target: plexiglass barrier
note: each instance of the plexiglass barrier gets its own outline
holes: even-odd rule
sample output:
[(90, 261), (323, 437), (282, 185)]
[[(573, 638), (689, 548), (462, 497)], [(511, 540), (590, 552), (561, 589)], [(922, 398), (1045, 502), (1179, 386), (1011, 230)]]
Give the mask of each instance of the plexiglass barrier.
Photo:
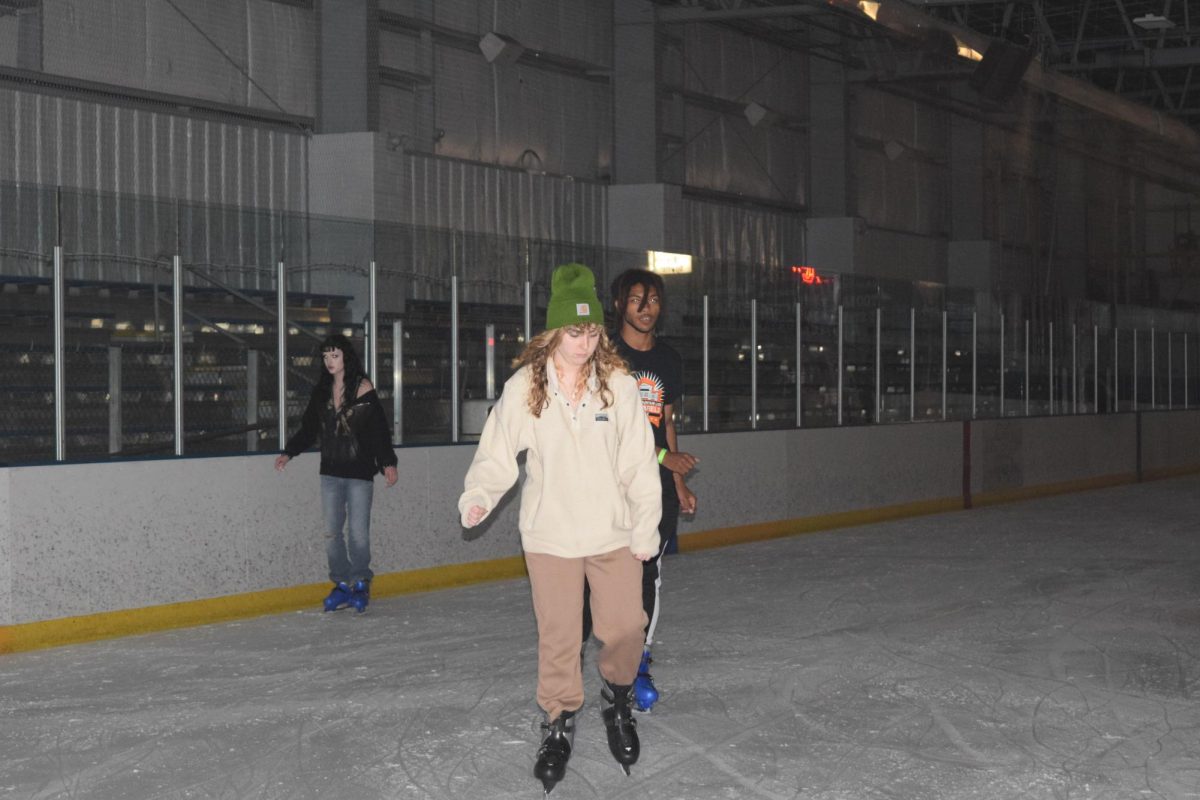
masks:
[[(319, 342), (332, 332), (351, 338), (380, 394), (399, 446), (469, 441), (476, 437), (529, 337), (543, 328), (551, 271), (559, 264), (578, 260), (594, 269), (601, 298), (611, 305), (610, 283), (622, 270), (646, 266), (645, 252), (295, 214), (206, 206), (11, 184), (0, 186), (0, 320), (1, 462), (10, 464), (156, 455), (276, 451), (295, 428), (321, 367)], [(1104, 413), (1193, 408), (1200, 402), (1200, 326), (1195, 314), (1085, 301), (991, 293), (830, 272), (799, 274), (792, 269), (695, 259), (689, 274), (663, 275), (668, 298), (658, 334), (683, 357), (685, 389), (672, 408), (681, 433), (901, 423), (1010, 416)]]

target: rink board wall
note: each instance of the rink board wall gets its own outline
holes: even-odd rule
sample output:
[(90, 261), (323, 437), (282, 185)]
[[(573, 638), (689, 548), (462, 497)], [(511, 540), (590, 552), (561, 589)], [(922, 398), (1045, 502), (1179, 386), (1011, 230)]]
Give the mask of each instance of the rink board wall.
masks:
[[(0, 468), (0, 626), (14, 626), (135, 610), (114, 632), (137, 631), (137, 615), (159, 610), (149, 629), (173, 626), (163, 619), (206, 621), (265, 610), (307, 607), (323, 590), (325, 564), (316, 454), (306, 453), (278, 474), (269, 455)], [(968, 426), (963, 422), (709, 434), (681, 437), (682, 446), (702, 460), (690, 483), (699, 498), (700, 513), (680, 525), (684, 550), (908, 515), (962, 508), (970, 498), (974, 505), (1137, 480), (1139, 468), (1146, 477), (1165, 477), (1200, 469), (1200, 411), (973, 421)], [(372, 535), (377, 587), (391, 593), (521, 574), (514, 491), (482, 531), (463, 532), (454, 505), (474, 447), (461, 446), (399, 448), (401, 483), (390, 491), (376, 480)], [(0, 628), (0, 653), (14, 630)], [(189, 614), (207, 603), (208, 616)]]

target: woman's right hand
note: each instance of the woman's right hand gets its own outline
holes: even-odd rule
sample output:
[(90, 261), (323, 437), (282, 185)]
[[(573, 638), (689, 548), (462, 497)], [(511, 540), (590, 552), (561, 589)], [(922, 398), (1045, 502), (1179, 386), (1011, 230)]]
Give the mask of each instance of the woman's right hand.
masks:
[(470, 528), (478, 524), (487, 514), (487, 509), (476, 505), (468, 509), (466, 516), (466, 523), (465, 527)]
[(283, 471), (290, 459), (290, 457), (286, 454), (281, 454), (276, 458), (274, 466), (277, 471)]

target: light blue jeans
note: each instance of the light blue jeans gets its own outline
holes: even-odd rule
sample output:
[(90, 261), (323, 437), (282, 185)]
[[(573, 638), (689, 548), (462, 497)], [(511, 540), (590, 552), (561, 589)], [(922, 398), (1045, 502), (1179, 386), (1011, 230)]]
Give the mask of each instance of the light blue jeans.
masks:
[[(320, 475), (322, 500), (326, 526), (326, 546), (330, 581), (352, 584), (359, 580), (370, 581), (373, 576), (370, 566), (370, 516), (373, 497), (373, 481)], [(348, 531), (342, 535), (348, 519)]]

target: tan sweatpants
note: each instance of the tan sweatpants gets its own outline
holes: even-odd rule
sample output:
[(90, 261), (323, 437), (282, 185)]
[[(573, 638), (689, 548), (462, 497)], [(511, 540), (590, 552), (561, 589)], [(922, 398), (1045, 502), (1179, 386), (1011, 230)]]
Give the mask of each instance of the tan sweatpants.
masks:
[(599, 671), (604, 678), (615, 685), (631, 685), (636, 677), (644, 643), (644, 631), (647, 621), (642, 605), (641, 588), (643, 567), (627, 547), (607, 553), (579, 558), (567, 558), (535, 553), (525, 554), (538, 630), (538, 665), (537, 702), (552, 722), (563, 710), (578, 710), (585, 700), (580, 660), (581, 653), (583, 590), (585, 575), (591, 588), (591, 605), (594, 634), (604, 645), (598, 656)]

